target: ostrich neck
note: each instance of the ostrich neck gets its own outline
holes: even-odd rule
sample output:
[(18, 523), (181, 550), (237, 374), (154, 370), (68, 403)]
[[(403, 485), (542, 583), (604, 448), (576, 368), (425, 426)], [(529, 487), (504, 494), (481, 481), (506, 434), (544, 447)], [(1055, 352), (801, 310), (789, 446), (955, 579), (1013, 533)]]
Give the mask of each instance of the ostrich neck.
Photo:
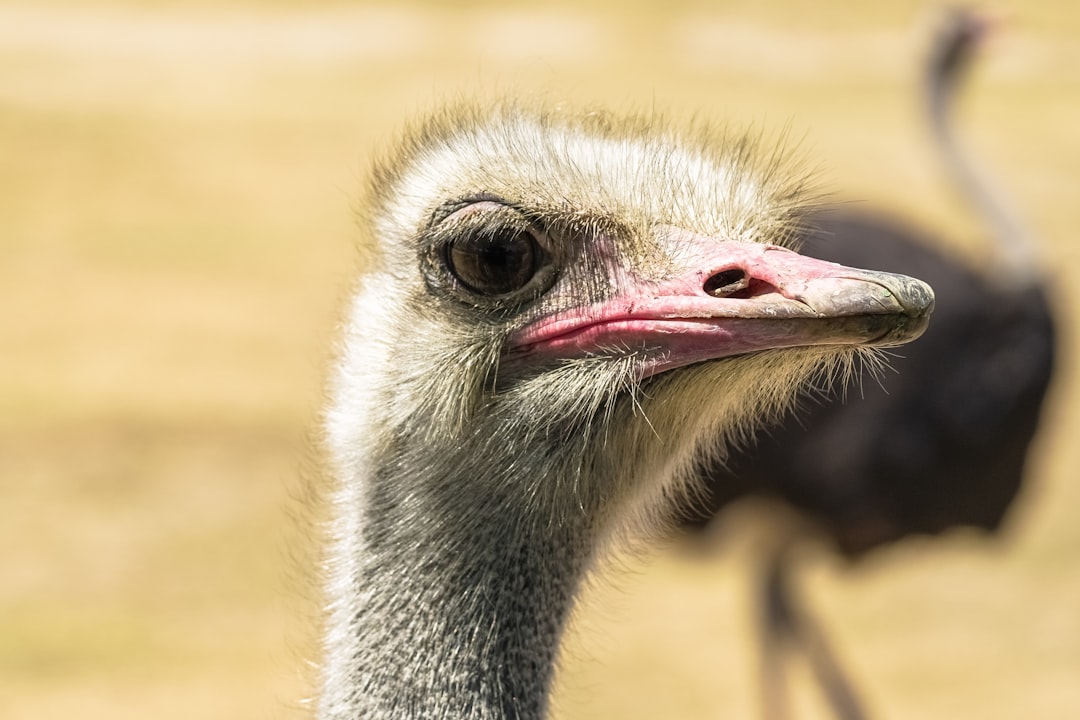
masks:
[(336, 581), (346, 585), (331, 593), (345, 598), (331, 611), (325, 684), (320, 720), (352, 718), (477, 718), (534, 720), (544, 717), (560, 636), (587, 561), (588, 530), (560, 513), (559, 523), (538, 521), (536, 507), (527, 512), (512, 501), (522, 478), (485, 480), (468, 471), (433, 482), (430, 476), (400, 470), (408, 461), (384, 464), (399, 471), (374, 478), (363, 501), (357, 537), (346, 538), (348, 575)]
[(1038, 274), (1035, 266), (1033, 246), (1020, 221), (999, 192), (963, 149), (955, 134), (952, 107), (955, 100), (954, 78), (951, 82), (939, 74), (932, 74), (928, 81), (927, 96), (927, 108), (930, 126), (936, 145), (951, 179), (992, 235), (996, 251), (1003, 269), (998, 278), (1006, 284), (1020, 289), (1037, 283)]

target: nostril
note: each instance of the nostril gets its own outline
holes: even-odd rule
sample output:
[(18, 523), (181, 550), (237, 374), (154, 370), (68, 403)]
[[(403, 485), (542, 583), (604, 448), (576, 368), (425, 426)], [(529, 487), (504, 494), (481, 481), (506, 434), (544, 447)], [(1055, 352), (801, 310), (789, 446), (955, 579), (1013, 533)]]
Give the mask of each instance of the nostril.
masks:
[(719, 298), (728, 297), (747, 288), (750, 282), (746, 274), (741, 268), (732, 268), (714, 274), (705, 281), (703, 288), (705, 292), (711, 296)]

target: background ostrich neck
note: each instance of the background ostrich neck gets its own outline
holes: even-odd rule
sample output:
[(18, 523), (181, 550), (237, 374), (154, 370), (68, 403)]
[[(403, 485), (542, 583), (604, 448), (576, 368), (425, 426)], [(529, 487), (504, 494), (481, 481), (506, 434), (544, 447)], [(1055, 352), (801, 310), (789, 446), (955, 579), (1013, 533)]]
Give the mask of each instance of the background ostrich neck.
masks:
[(1001, 268), (993, 274), (995, 282), (1014, 289), (1032, 287), (1040, 281), (1034, 261), (1036, 255), (1034, 245), (1027, 233), (1023, 224), (1005, 200), (1003, 194), (991, 184), (990, 178), (978, 168), (965, 151), (955, 134), (953, 115), (958, 78), (945, 76), (941, 71), (933, 71), (927, 79), (926, 106), (931, 133), (947, 172), (965, 200), (990, 232), (994, 240), (995, 252), (1000, 258)]
[(350, 696), (346, 713), (324, 713), (324, 717), (543, 718), (560, 635), (592, 546), (582, 513), (553, 513), (543, 507), (522, 508), (523, 486), (558, 481), (557, 477), (485, 477), (475, 463), (463, 462), (456, 473), (435, 477), (431, 468), (417, 467), (407, 451), (374, 465), (386, 469), (368, 485), (369, 493), (363, 504), (361, 557), (352, 591), (357, 597), (347, 633), (354, 645), (346, 654), (353, 665), (344, 679), (353, 687), (339, 689)]

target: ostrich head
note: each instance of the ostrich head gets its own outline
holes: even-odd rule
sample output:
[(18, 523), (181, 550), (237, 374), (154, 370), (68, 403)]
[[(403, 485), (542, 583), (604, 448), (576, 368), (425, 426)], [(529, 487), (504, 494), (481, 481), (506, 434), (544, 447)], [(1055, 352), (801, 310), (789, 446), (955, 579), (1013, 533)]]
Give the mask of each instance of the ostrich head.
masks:
[(678, 492), (702, 454), (722, 452), (722, 443), (782, 408), (806, 379), (866, 346), (899, 344), (920, 334), (933, 304), (930, 289), (916, 280), (810, 260), (782, 247), (794, 236), (806, 199), (803, 178), (790, 176), (772, 154), (759, 161), (752, 142), (726, 140), (705, 131), (682, 137), (656, 122), (590, 114), (580, 118), (503, 106), (491, 111), (444, 111), (409, 133), (396, 154), (376, 170), (365, 222), (373, 250), (353, 302), (328, 418), (329, 438), (338, 479), (329, 563), (329, 608), (321, 717), (537, 717), (543, 714), (558, 639), (577, 585), (604, 541)]

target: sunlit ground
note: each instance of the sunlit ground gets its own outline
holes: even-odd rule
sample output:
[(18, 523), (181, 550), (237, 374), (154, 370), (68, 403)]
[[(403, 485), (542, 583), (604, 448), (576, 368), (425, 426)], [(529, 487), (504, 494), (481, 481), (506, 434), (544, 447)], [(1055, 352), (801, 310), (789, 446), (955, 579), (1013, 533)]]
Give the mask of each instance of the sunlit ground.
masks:
[[(354, 262), (352, 211), (371, 154), (391, 138), (401, 121), (440, 98), (498, 90), (622, 108), (661, 108), (792, 133), (839, 197), (861, 199), (935, 229), (973, 259), (983, 247), (979, 231), (938, 175), (915, 105), (917, 68), (932, 13), (923, 5), (788, 0), (769, 4), (668, 2), (658, 11), (596, 0), (553, 7), (323, 4), (59, 3), (0, 3), (0, 700), (2, 718), (217, 719), (299, 717), (310, 690), (316, 613), (304, 567), (311, 559), (303, 479), (319, 476), (314, 435), (327, 356)], [(1080, 23), (1076, 3), (1046, 0), (1017, 7), (970, 84), (961, 113), (970, 146), (992, 168), (1041, 243), (1064, 315), (1061, 362), (1030, 482), (1003, 539), (991, 545), (965, 534), (893, 549), (850, 572), (825, 553), (809, 553), (803, 579), (879, 718), (1076, 718), (1080, 712), (1080, 500), (1077, 383), (1071, 360), (1079, 315)], [(672, 547), (589, 593), (568, 644), (555, 698), (557, 718), (745, 718), (757, 711), (747, 580), (753, 548), (743, 519), (721, 531), (711, 552)], [(805, 676), (797, 687), (800, 717), (826, 717)]]

